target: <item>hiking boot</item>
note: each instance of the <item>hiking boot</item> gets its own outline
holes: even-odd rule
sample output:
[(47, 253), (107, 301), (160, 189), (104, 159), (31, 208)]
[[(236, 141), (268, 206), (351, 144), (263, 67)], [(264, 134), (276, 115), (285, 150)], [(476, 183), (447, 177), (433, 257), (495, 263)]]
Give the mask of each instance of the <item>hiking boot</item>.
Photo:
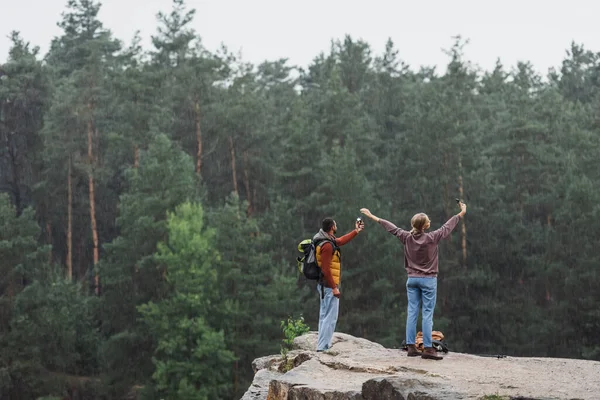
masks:
[(407, 356), (410, 357), (414, 357), (419, 356), (423, 353), (413, 344), (409, 344), (411, 345), (407, 345)]
[(430, 348), (425, 348), (421, 355), (422, 358), (425, 359), (437, 360), (441, 360), (444, 358), (442, 357), (437, 355), (437, 351), (432, 347), (428, 347)]

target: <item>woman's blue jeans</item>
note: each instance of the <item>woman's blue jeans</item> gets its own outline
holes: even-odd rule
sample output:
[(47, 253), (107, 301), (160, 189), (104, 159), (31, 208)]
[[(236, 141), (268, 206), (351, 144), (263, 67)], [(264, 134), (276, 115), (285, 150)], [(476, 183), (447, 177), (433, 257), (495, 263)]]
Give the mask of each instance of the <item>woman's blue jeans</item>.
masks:
[(423, 344), (425, 348), (432, 347), (433, 314), (435, 309), (437, 290), (437, 278), (421, 278), (409, 277), (406, 283), (408, 303), (406, 330), (406, 344), (415, 344), (417, 329), (417, 323), (419, 311), (422, 305), (422, 322)]

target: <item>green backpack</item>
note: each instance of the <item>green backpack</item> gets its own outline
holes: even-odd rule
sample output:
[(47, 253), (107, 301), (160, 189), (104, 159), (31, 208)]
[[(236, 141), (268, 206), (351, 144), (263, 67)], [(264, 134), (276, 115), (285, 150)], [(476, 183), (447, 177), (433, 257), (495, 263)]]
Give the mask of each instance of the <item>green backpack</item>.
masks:
[(321, 268), (318, 266), (316, 258), (316, 247), (326, 241), (331, 243), (334, 249), (338, 248), (334, 241), (325, 239), (315, 242), (311, 239), (305, 239), (298, 244), (298, 250), (304, 255), (297, 257), (298, 269), (308, 280), (320, 280), (322, 275)]

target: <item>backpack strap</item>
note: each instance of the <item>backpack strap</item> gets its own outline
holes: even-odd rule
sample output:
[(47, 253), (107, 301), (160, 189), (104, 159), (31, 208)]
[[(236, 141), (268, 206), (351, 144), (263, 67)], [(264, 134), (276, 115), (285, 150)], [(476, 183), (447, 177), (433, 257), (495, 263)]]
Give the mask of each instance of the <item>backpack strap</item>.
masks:
[[(333, 249), (333, 253), (334, 255), (337, 250), (339, 253), (339, 257), (341, 261), (341, 252), (339, 252), (340, 248), (335, 242), (335, 240), (327, 239), (321, 239), (319, 240), (314, 242), (315, 248), (321, 246), (326, 242), (332, 243), (331, 244)], [(325, 289), (324, 280), (324, 276), (322, 272), (321, 271), (320, 276), (319, 281), (318, 281), (321, 286), (321, 299), (324, 299), (324, 287)]]
[(335, 240), (327, 239), (321, 239), (315, 242), (314, 241), (315, 247), (321, 246), (326, 242), (328, 242), (332, 244), (333, 252), (341, 250), (340, 249), (340, 247), (336, 244)]
[(337, 250), (339, 253), (339, 257), (341, 261), (341, 253), (340, 248), (335, 242), (335, 240), (327, 239), (321, 239), (319, 240), (314, 242), (315, 248), (315, 249), (320, 246), (321, 246), (326, 242), (331, 243), (333, 249), (333, 253), (334, 255)]

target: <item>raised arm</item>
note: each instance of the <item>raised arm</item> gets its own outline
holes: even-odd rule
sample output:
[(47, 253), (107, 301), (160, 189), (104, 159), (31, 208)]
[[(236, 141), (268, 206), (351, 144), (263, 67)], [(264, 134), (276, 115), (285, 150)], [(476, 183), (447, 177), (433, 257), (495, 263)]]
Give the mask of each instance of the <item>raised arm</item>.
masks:
[(459, 213), (450, 218), (443, 226), (436, 230), (431, 233), (436, 243), (445, 238), (448, 237), (453, 230), (457, 225), (460, 218), (464, 216), (466, 212), (466, 204), (461, 202), (459, 205), (461, 209)]
[(338, 238), (336, 238), (336, 243), (338, 246), (342, 246), (348, 243), (349, 242), (358, 235), (358, 233), (362, 231), (364, 228), (364, 223), (360, 223), (359, 221), (355, 222), (355, 229), (344, 235)]
[(360, 211), (363, 214), (367, 217), (375, 221), (375, 222), (379, 222), (380, 218), (372, 214), (369, 209), (365, 208), (361, 208)]
[(384, 219), (378, 217), (374, 215), (367, 208), (363, 208), (359, 211), (367, 217), (377, 222), (387, 230), (388, 232), (397, 237), (404, 243), (405, 243), (408, 236), (411, 233), (396, 226), (392, 223)]

